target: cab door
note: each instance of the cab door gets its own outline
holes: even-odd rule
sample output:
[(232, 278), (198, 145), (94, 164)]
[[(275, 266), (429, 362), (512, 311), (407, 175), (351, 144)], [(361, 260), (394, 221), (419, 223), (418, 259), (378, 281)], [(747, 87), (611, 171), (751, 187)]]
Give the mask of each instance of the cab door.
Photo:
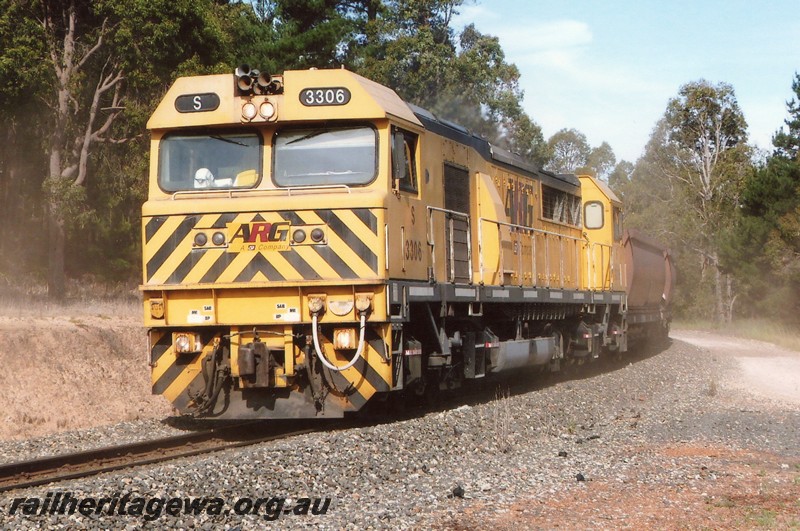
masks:
[(428, 252), (426, 240), (426, 208), (420, 197), (419, 169), (419, 135), (411, 131), (395, 126), (391, 126), (391, 162), (392, 186), (395, 197), (393, 212), (390, 212), (389, 229), (389, 271), (390, 277), (423, 280), (428, 279)]

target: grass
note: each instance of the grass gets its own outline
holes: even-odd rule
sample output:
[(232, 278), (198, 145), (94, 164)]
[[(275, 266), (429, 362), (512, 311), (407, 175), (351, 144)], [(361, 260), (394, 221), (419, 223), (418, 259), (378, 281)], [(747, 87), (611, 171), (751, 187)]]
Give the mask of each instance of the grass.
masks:
[(737, 337), (769, 342), (794, 351), (800, 351), (800, 328), (790, 326), (780, 323), (763, 319), (742, 319), (727, 323), (718, 323), (710, 321), (675, 321), (671, 324), (673, 329), (697, 330), (714, 331)]
[(502, 388), (498, 387), (495, 397), (493, 415), (495, 442), (496, 446), (502, 453), (506, 453), (510, 451), (512, 447), (511, 436), (512, 416), (510, 402), (510, 392), (508, 387)]
[(712, 378), (709, 382), (707, 390), (707, 394), (709, 397), (713, 397), (717, 395), (717, 384), (716, 380)]
[(141, 295), (136, 287), (124, 284), (112, 284), (100, 282), (90, 277), (68, 280), (66, 298), (60, 302), (51, 301), (47, 296), (47, 290), (43, 283), (24, 279), (10, 279), (0, 274), (0, 316), (21, 318), (40, 317), (44, 318), (55, 317), (64, 317), (79, 321), (81, 316), (95, 316), (108, 319), (129, 318), (140, 318), (142, 311)]
[(768, 509), (762, 509), (750, 515), (750, 521), (755, 524), (755, 526), (762, 528), (774, 528), (776, 522), (777, 516), (776, 512)]

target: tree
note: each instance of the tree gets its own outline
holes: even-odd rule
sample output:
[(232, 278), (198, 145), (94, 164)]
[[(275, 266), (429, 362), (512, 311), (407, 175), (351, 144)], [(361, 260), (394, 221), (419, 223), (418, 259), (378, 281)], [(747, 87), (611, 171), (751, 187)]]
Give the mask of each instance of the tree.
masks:
[(631, 176), (634, 170), (634, 165), (630, 162), (622, 159), (614, 168), (608, 177), (608, 183), (612, 190), (624, 200), (626, 190), (631, 181)]
[(616, 158), (611, 147), (607, 142), (603, 142), (599, 147), (591, 148), (585, 135), (576, 129), (568, 129), (564, 128), (557, 132), (548, 140), (547, 145), (549, 158), (546, 169), (558, 173), (566, 173), (589, 174), (603, 180), (607, 180), (616, 163)]
[(796, 74), (792, 84), (793, 98), (786, 103), (789, 116), (785, 119), (786, 129), (780, 128), (773, 137), (774, 152), (764, 165), (752, 171), (746, 182), (742, 196), (742, 216), (739, 221), (730, 252), (743, 259), (739, 261), (739, 277), (747, 290), (749, 305), (756, 313), (785, 321), (800, 322), (800, 307), (796, 295), (800, 287), (800, 160), (798, 156), (800, 137), (800, 77)]
[(0, 211), (0, 273), (7, 270), (9, 277), (18, 279), (21, 273), (32, 270), (32, 264), (38, 261), (40, 247), (34, 243), (43, 240), (40, 233), (43, 216), (40, 205), (41, 188), (47, 161), (33, 155), (31, 147), (40, 145), (38, 118), (45, 77), (41, 63), (45, 50), (39, 22), (29, 16), (29, 7), (26, 3), (13, 0), (0, 0), (0, 122), (3, 126), (0, 136), (0, 202), (4, 206)]
[(786, 102), (789, 117), (785, 121), (785, 125), (789, 128), (786, 132), (782, 127), (773, 137), (773, 144), (775, 148), (775, 155), (788, 160), (797, 160), (800, 155), (800, 74), (796, 74), (792, 83), (792, 87), (795, 97)]
[[(546, 160), (546, 149), (540, 128), (523, 110), (521, 104), (523, 93), (519, 87), (519, 70), (507, 62), (498, 38), (480, 33), (473, 25), (466, 26), (458, 36), (450, 27), (451, 19), (462, 0), (406, 0), (384, 3), (383, 8), (360, 12), (361, 20), (356, 26), (368, 32), (361, 38), (355, 39), (364, 47), (355, 46), (350, 49), (349, 65), (358, 73), (392, 88), (404, 99), (427, 109), (442, 118), (458, 123), (498, 145), (526, 156), (540, 164)], [(374, 2), (364, 2), (362, 6), (370, 6)]]
[(616, 163), (616, 157), (610, 145), (604, 141), (599, 147), (592, 148), (587, 158), (586, 165), (591, 174), (600, 179), (608, 181), (611, 172), (615, 169)]
[(123, 72), (115, 58), (107, 52), (108, 20), (92, 20), (97, 16), (89, 3), (81, 4), (71, 0), (67, 2), (42, 2), (40, 8), (42, 31), (54, 78), (51, 95), (47, 100), (51, 118), (47, 148), (49, 156), (48, 176), (45, 185), (47, 189), (49, 250), (48, 294), (55, 299), (63, 298), (65, 291), (64, 263), (65, 247), (65, 221), (73, 202), (80, 201), (81, 189), (87, 178), (90, 150), (93, 144), (113, 140), (107, 136), (112, 124), (121, 110)]
[(551, 158), (546, 168), (557, 173), (574, 173), (581, 168), (586, 167), (591, 152), (591, 148), (584, 134), (574, 129), (568, 129), (564, 128), (557, 132), (549, 139), (547, 143)]
[(346, 8), (343, 0), (274, 0), (268, 8), (262, 4), (261, 10), (266, 27), (272, 28), (274, 32), (272, 40), (265, 45), (265, 53), (266, 63), (259, 63), (260, 68), (272, 68), (275, 72), (287, 69), (328, 68), (342, 65), (347, 52), (346, 44), (355, 30), (354, 21), (344, 15)]
[[(211, 0), (63, 0), (38, 0), (31, 2), (0, 0), (0, 112), (6, 125), (0, 163), (0, 193), (10, 206), (2, 214), (12, 221), (1, 226), (3, 250), (15, 245), (14, 261), (4, 255), (0, 266), (38, 273), (36, 264), (45, 262), (50, 296), (60, 299), (64, 294), (65, 269), (119, 273), (122, 269), (105, 267), (105, 257), (124, 267), (127, 276), (138, 268), (138, 212), (146, 182), (147, 141), (143, 125), (169, 82), (179, 73), (230, 72), (233, 58), (242, 45), (233, 41), (258, 22), (251, 8), (239, 3), (229, 5)], [(49, 239), (28, 232), (47, 224)], [(41, 261), (40, 249), (50, 256)]]
[(640, 201), (640, 222), (660, 229), (679, 250), (683, 251), (686, 270), (698, 269), (702, 281), (711, 273), (710, 285), (713, 296), (713, 313), (719, 321), (731, 321), (735, 298), (731, 265), (725, 261), (723, 251), (738, 216), (743, 183), (751, 167), (745, 120), (736, 100), (733, 88), (724, 82), (714, 85), (704, 80), (688, 83), (680, 88), (678, 96), (670, 100), (664, 115), (657, 125), (646, 148), (645, 154), (631, 177)]

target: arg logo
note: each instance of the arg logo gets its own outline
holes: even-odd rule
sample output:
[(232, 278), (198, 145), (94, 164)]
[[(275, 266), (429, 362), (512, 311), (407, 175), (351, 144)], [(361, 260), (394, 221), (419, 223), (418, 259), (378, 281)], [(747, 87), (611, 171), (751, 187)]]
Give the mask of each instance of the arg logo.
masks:
[(289, 240), (288, 236), (291, 226), (290, 222), (250, 222), (252, 223), (232, 224), (228, 226), (228, 252), (249, 252), (284, 250), (289, 249)]

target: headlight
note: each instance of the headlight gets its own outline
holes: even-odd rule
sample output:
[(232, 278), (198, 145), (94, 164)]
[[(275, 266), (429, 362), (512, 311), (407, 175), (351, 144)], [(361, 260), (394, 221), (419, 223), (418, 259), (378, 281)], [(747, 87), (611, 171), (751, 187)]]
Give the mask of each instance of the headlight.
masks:
[(174, 339), (174, 345), (176, 353), (182, 353), (191, 352), (193, 347), (193, 342), (189, 336), (185, 334), (178, 334)]
[(349, 328), (344, 329), (334, 329), (333, 342), (334, 349), (340, 350), (355, 349), (357, 346), (355, 329)]
[(173, 333), (173, 347), (176, 353), (179, 354), (199, 352), (202, 350), (203, 346), (200, 335), (192, 332), (181, 332), (177, 333)]
[(269, 101), (265, 101), (260, 105), (259, 110), (260, 115), (264, 118), (268, 120), (274, 116), (275, 112), (275, 108), (273, 104)]
[(245, 120), (250, 121), (254, 119), (257, 114), (257, 110), (255, 104), (251, 102), (248, 102), (243, 105), (242, 110), (242, 116)]

